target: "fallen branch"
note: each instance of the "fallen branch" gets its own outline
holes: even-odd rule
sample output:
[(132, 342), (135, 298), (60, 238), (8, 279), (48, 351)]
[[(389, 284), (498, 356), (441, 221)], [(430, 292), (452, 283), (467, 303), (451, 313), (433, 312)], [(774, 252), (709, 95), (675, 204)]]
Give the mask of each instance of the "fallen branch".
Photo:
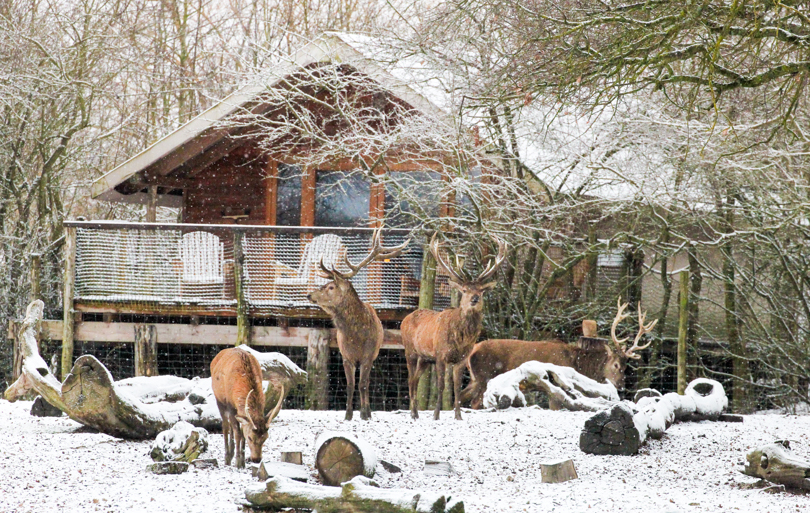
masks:
[(615, 404), (609, 409), (598, 413), (587, 420), (580, 435), (580, 449), (585, 453), (604, 455), (635, 455), (648, 438), (660, 439), (668, 427), (677, 421), (717, 420), (729, 403), (721, 384), (713, 380), (699, 378), (689, 384), (683, 396), (671, 392), (661, 397), (641, 397), (636, 405), (628, 401)]
[[(154, 438), (159, 432), (167, 430), (180, 421), (211, 430), (221, 430), (221, 421), (209, 378), (188, 380), (173, 376), (139, 377), (115, 382), (106, 367), (91, 355), (84, 355), (77, 359), (71, 371), (60, 384), (38, 352), (36, 327), (42, 317), (44, 305), (39, 299), (29, 305), (22, 326), (22, 374), (5, 392), (5, 398), (11, 402), (18, 400), (32, 389), (75, 421), (116, 437), (137, 439)], [(305, 379), (306, 373), (281, 354), (256, 352), (264, 370), (263, 376), (268, 382), (268, 393), (277, 398)]]
[(279, 510), (287, 508), (323, 511), (350, 511), (358, 513), (375, 513), (381, 511), (395, 513), (429, 512), (434, 513), (464, 513), (464, 502), (433, 492), (418, 492), (405, 489), (382, 489), (373, 481), (363, 476), (358, 476), (338, 487), (321, 486), (297, 482), (284, 477), (276, 477), (266, 482), (250, 485), (245, 491), (246, 501), (245, 506), (253, 508)]
[(577, 372), (572, 368), (534, 361), (530, 361), (489, 381), (484, 397), (484, 403), (486, 408), (503, 408), (526, 406), (524, 391), (543, 391), (548, 395), (552, 409), (564, 408), (575, 411), (597, 411), (606, 409), (619, 401), (618, 393), (613, 385), (608, 383), (599, 383)]
[(754, 450), (746, 456), (747, 462), (742, 473), (750, 476), (759, 478), (788, 487), (810, 490), (810, 461), (797, 456), (791, 451), (788, 440), (781, 440)]

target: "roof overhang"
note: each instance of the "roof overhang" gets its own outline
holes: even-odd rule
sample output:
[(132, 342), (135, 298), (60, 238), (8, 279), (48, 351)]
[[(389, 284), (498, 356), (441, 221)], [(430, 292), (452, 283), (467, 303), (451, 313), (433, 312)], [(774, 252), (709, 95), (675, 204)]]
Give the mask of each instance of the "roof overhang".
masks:
[[(261, 93), (298, 69), (319, 63), (340, 63), (349, 64), (419, 111), (437, 120), (453, 124), (452, 117), (413, 88), (388, 72), (371, 57), (365, 55), (351, 44), (348, 36), (337, 33), (328, 33), (300, 49), (287, 61), (279, 65), (274, 74), (278, 77), (274, 83), (266, 85), (250, 85), (242, 87), (193, 119), (94, 181), (91, 187), (91, 197), (105, 201), (144, 204), (148, 201), (147, 193), (139, 192), (123, 194), (115, 188), (128, 181), (139, 183), (145, 171), (161, 167), (164, 171), (173, 169), (184, 162), (189, 145), (197, 145), (196, 151), (203, 152), (226, 137), (229, 133), (219, 125), (222, 121), (257, 102)], [(158, 206), (178, 206), (182, 204), (182, 197), (159, 193)]]

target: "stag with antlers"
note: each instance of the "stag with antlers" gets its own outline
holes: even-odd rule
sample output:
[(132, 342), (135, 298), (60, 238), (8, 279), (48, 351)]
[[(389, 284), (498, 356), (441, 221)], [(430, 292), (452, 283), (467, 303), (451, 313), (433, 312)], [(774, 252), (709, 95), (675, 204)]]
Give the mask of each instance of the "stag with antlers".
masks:
[(428, 248), (443, 271), (449, 275), (450, 285), (461, 292), (459, 307), (437, 312), (432, 310), (420, 309), (408, 315), (401, 323), (401, 331), (409, 376), (408, 380), (411, 412), (413, 419), (419, 418), (416, 403), (416, 391), (419, 378), (429, 364), (435, 363), (437, 372), (438, 398), (433, 419), (439, 419), (444, 389), (444, 374), (448, 365), (453, 371), (455, 419), (461, 420), (460, 399), (462, 376), (468, 356), (479, 336), (482, 326), (483, 294), (496, 285), (494, 278), (497, 270), (505, 260), (507, 246), (505, 242), (494, 238), (498, 246), (498, 254), (476, 278), (464, 276), (458, 261), (454, 267), (444, 260), (440, 254), (435, 233)]
[(628, 307), (628, 303), (622, 304), (620, 297), (617, 301), (618, 310), (611, 326), (611, 341), (614, 345), (613, 352), (618, 358), (613, 363), (617, 372), (624, 376), (627, 363), (629, 359), (640, 359), (641, 355), (636, 352), (648, 347), (652, 343), (652, 339), (640, 347), (639, 342), (644, 335), (652, 331), (657, 324), (657, 319), (645, 325), (646, 312), (642, 312), (640, 303), (638, 306), (638, 319), (639, 329), (631, 347), (627, 348), (625, 344), (629, 339), (629, 337), (619, 339), (616, 334), (616, 328), (621, 321), (629, 317), (624, 311)]
[(350, 280), (363, 268), (372, 262), (397, 257), (411, 241), (407, 240), (402, 245), (388, 248), (381, 245), (381, 229), (379, 228), (373, 233), (370, 253), (358, 264), (354, 264), (345, 256), (344, 262), (349, 271), (345, 272), (327, 268), (321, 259), (319, 276), (331, 280), (320, 288), (308, 294), (307, 298), (329, 314), (336, 328), (338, 348), (342, 356), (348, 390), (345, 420), (351, 420), (353, 415), (353, 401), (355, 386), (355, 371), (358, 364), (360, 368), (360, 377), (359, 382), (361, 419), (368, 421), (371, 417), (369, 395), (370, 373), (372, 364), (377, 357), (383, 340), (384, 333), (382, 325), (373, 307), (361, 301)]

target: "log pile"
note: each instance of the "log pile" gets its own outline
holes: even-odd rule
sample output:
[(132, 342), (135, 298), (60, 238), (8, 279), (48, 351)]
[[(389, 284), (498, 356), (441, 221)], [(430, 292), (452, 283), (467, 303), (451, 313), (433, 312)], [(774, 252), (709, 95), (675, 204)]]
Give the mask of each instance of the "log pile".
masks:
[(350, 511), (356, 513), (409, 513), (420, 512), (443, 513), (464, 513), (464, 502), (442, 494), (431, 492), (420, 492), (403, 489), (382, 489), (373, 481), (363, 476), (357, 476), (339, 487), (322, 486), (297, 482), (283, 477), (277, 477), (266, 482), (252, 485), (247, 488), (245, 493), (246, 501), (244, 505), (250, 508), (267, 509), (276, 511), (289, 508), (323, 511)]
[(622, 402), (596, 414), (587, 420), (580, 435), (580, 449), (586, 453), (602, 455), (630, 455), (637, 454), (639, 449), (648, 438), (660, 439), (668, 427), (678, 421), (718, 420), (729, 403), (721, 384), (713, 380), (699, 378), (689, 384), (683, 396), (673, 393), (658, 397), (651, 395), (640, 397), (638, 403)]
[[(221, 420), (209, 379), (188, 380), (171, 376), (139, 377), (115, 382), (108, 369), (90, 354), (79, 357), (61, 384), (38, 352), (37, 327), (42, 318), (44, 303), (37, 299), (29, 305), (21, 327), (22, 372), (20, 376), (5, 392), (4, 397), (11, 402), (21, 399), (31, 390), (37, 392), (49, 403), (79, 423), (116, 437), (135, 439), (154, 438), (157, 434), (170, 428), (179, 421), (185, 421), (195, 426), (213, 430), (221, 430)], [(307, 374), (279, 353), (256, 353), (263, 368), (263, 379), (268, 382), (267, 404), (275, 405), (280, 393), (286, 394), (295, 385), (304, 382)]]

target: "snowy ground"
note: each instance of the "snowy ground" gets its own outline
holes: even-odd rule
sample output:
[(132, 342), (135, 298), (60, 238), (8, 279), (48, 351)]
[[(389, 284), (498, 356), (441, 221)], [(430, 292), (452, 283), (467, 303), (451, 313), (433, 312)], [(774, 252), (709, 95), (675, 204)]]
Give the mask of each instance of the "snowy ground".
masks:
[[(723, 512), (727, 511), (788, 512), (810, 511), (810, 495), (764, 489), (755, 484), (757, 480), (736, 472), (750, 448), (779, 439), (791, 439), (794, 452), (810, 460), (810, 416), (768, 414), (745, 417), (745, 423), (687, 423), (671, 426), (662, 440), (651, 440), (637, 457), (589, 456), (579, 451), (577, 443), (580, 430), (589, 414), (526, 408), (495, 412), (464, 412), (464, 420), (458, 423), (447, 411), (438, 423), (426, 412), (414, 423), (406, 412), (374, 413), (374, 421), (342, 421), (343, 412), (282, 411), (273, 425), (264, 449), (265, 457), (277, 459), (281, 450), (302, 450), (314, 484), (313, 447), (317, 433), (327, 429), (349, 431), (374, 444), (379, 456), (403, 468), (402, 474), (379, 473), (376, 479), (381, 486), (436, 490), (464, 497), (467, 512), (585, 512)], [(92, 511), (115, 512), (237, 512), (247, 484), (252, 481), (248, 471), (225, 467), (209, 470), (193, 470), (179, 476), (158, 476), (146, 472), (150, 442), (121, 441), (103, 434), (87, 432), (69, 418), (37, 418), (29, 415), (31, 402), (9, 403), (0, 399), (0, 512), (31, 513)], [(574, 460), (580, 479), (560, 484), (542, 484), (538, 463), (567, 458)], [(458, 474), (447, 477), (430, 476), (421, 472), (425, 458), (451, 462)], [(224, 453), (222, 435), (211, 435), (210, 456), (223, 462)]]

